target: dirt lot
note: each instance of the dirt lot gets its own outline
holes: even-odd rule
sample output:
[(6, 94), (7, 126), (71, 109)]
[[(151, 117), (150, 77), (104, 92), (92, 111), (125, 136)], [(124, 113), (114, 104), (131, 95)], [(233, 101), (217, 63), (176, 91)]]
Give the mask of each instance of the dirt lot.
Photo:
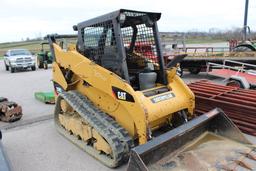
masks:
[[(24, 171), (28, 170), (39, 171), (74, 170), (78, 171), (83, 170), (110, 170), (76, 147), (58, 134), (54, 127), (53, 119), (51, 119), (53, 115), (54, 105), (47, 105), (35, 100), (34, 95), (35, 91), (52, 91), (51, 76), (51, 70), (38, 69), (35, 71), (24, 71), (11, 74), (10, 72), (5, 71), (3, 61), (0, 61), (0, 80), (1, 84), (0, 95), (6, 97), (20, 104), (23, 108), (24, 115), (21, 120), (11, 124), (0, 122), (0, 129), (18, 126), (18, 127), (6, 130), (3, 130), (3, 144), (11, 163), (13, 170), (18, 171)], [(122, 167), (116, 170), (122, 170)]]
[[(55, 171), (59, 170), (72, 171), (89, 170), (87, 171), (96, 170), (111, 170), (100, 163), (91, 157), (64, 138), (55, 130), (52, 115), (54, 107), (53, 105), (47, 105), (35, 100), (33, 93), (36, 91), (51, 91), (52, 87), (51, 81), (51, 70), (45, 70), (27, 71), (15, 73), (12, 74), (4, 70), (3, 61), (0, 61), (0, 80), (1, 84), (0, 95), (7, 97), (11, 100), (18, 102), (23, 107), (24, 115), (21, 120), (13, 124), (8, 124), (0, 122), (0, 128), (15, 127), (3, 131), (3, 144), (11, 163), (13, 170), (18, 171), (47, 171)], [(206, 78), (205, 74), (203, 74), (196, 76), (185, 74), (183, 79), (187, 82), (195, 81), (199, 79)], [(126, 165), (114, 170), (118, 171), (121, 170), (125, 170)], [(220, 80), (216, 80), (215, 81), (220, 82)]]
[[(52, 91), (51, 74), (51, 70), (44, 70), (28, 71), (24, 71), (13, 73), (13, 74), (5, 70), (3, 60), (0, 60), (0, 81), (1, 85), (0, 92), (0, 96), (6, 97), (10, 100), (12, 100), (16, 102), (22, 106), (24, 115), (20, 122), (26, 121), (31, 121), (38, 118), (43, 116), (47, 118), (52, 113), (54, 106), (52, 105), (46, 105), (42, 103), (35, 100), (34, 97), (34, 92), (39, 91)], [(4, 123), (0, 122), (0, 128), (7, 125)], [(15, 124), (18, 122), (14, 123)]]

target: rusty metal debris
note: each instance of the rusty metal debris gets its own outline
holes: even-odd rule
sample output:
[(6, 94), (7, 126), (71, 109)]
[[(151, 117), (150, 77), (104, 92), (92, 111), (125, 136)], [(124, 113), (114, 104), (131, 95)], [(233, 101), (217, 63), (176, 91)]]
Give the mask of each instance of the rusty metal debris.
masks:
[(200, 115), (216, 107), (221, 108), (228, 116), (238, 127), (243, 132), (251, 135), (256, 136), (256, 91), (254, 90), (246, 90), (234, 87), (220, 85), (210, 82), (206, 80), (202, 80), (197, 82), (187, 84), (194, 93), (196, 97), (196, 114)]
[(0, 97), (0, 121), (9, 122), (13, 122), (19, 120), (22, 116), (22, 110), (21, 105), (20, 107), (17, 103), (10, 101), (7, 100), (9, 99), (2, 97)]
[(252, 148), (248, 151), (237, 151), (237, 155), (238, 154), (241, 156), (234, 155), (237, 157), (230, 158), (226, 158), (226, 160), (217, 163), (217, 168), (227, 171), (233, 171), (242, 170), (255, 170), (255, 168), (253, 166), (256, 164), (251, 165), (250, 163), (254, 163), (254, 161), (256, 161), (255, 155), (251, 153), (254, 153)]
[(229, 171), (235, 171), (235, 170), (224, 164), (217, 163), (216, 168), (220, 170)]
[(242, 160), (236, 159), (238, 160), (234, 160), (235, 163), (240, 166), (244, 168), (249, 170), (253, 170), (252, 166), (249, 165), (249, 164)]
[(252, 155), (252, 151), (248, 152), (247, 152), (241, 151), (243, 152), (239, 152), (239, 153), (252, 160), (255, 160), (256, 162), (256, 157), (253, 153)]

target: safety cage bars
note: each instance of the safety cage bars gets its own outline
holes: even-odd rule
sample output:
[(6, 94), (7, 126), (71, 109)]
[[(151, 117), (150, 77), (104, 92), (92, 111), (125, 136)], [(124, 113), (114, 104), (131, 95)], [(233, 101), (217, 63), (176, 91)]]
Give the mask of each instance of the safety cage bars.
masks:
[[(121, 76), (122, 74), (122, 60), (126, 58), (127, 65), (129, 69), (143, 69), (147, 68), (149, 70), (159, 70), (159, 59), (157, 51), (153, 25), (147, 27), (146, 23), (143, 23), (143, 17), (138, 24), (133, 23), (130, 25), (126, 23), (120, 25), (121, 36), (123, 45), (125, 50), (124, 54), (118, 52), (117, 39), (119, 38), (114, 34), (118, 33), (113, 30), (117, 28), (115, 28), (112, 20), (105, 21), (100, 23), (90, 25), (85, 27), (81, 30), (83, 42), (83, 54), (100, 65), (112, 71)], [(146, 13), (126, 12), (125, 14), (131, 21), (131, 17), (136, 17), (146, 16)], [(125, 58), (119, 55), (124, 55), (125, 53)]]

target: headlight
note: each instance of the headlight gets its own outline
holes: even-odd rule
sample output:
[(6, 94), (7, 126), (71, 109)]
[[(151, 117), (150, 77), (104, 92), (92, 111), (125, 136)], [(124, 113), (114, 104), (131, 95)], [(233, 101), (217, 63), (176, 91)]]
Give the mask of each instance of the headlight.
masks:
[(16, 62), (16, 61), (15, 57), (14, 59), (12, 58), (8, 59), (11, 61), (9, 62)]

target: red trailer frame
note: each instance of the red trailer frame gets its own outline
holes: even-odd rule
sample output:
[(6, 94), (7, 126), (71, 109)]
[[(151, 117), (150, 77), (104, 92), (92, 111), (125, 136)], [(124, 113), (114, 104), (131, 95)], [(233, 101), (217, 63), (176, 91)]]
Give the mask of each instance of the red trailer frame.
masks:
[[(226, 80), (230, 80), (233, 76), (244, 78), (249, 84), (255, 86), (256, 84), (256, 65), (234, 61), (229, 60), (225, 60), (224, 59), (223, 64), (220, 64), (208, 62), (207, 67), (207, 74), (210, 75), (226, 79)], [(231, 65), (228, 65), (229, 64)]]

